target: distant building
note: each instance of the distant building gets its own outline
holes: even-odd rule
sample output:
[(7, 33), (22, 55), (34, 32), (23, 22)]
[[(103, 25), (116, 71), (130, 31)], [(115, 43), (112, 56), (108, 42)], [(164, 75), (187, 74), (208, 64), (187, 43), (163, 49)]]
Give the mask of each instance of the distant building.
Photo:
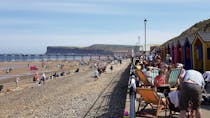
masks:
[(116, 51), (113, 51), (113, 55), (116, 57), (127, 57), (132, 55), (132, 53), (131, 55), (132, 51), (126, 50), (120, 50)]

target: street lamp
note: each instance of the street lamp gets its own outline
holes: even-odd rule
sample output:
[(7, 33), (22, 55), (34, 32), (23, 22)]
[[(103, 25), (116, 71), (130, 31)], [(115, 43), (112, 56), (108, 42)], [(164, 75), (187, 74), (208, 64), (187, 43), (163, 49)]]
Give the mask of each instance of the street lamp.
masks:
[(145, 54), (146, 52), (146, 27), (147, 19), (144, 20), (145, 30)]

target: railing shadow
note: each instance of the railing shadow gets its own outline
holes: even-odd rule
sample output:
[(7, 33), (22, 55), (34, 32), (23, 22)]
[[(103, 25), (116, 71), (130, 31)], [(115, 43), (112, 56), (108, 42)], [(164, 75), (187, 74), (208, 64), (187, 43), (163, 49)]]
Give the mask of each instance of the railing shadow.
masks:
[[(119, 81), (117, 81), (117, 84), (114, 89), (112, 93), (107, 97), (110, 97), (110, 100), (107, 105), (108, 105), (105, 110), (106, 112), (102, 114), (101, 115), (96, 117), (97, 118), (123, 118), (124, 111), (126, 100), (127, 90), (128, 86), (129, 74), (129, 65), (121, 75)], [(105, 95), (104, 97), (106, 97)]]

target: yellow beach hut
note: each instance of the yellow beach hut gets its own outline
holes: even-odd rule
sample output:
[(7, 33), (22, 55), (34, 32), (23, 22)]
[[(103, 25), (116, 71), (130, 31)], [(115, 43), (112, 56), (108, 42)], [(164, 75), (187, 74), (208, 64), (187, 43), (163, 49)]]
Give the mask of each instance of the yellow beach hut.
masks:
[(198, 32), (197, 34), (196, 32), (195, 38), (192, 44), (193, 54), (193, 67), (194, 69), (199, 71), (202, 72), (209, 70), (210, 70), (210, 32)]

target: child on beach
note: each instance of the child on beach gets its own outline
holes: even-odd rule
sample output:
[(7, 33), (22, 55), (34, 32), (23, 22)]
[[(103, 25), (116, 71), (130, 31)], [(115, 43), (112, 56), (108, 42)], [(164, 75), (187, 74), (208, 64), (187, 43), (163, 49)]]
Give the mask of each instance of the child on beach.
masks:
[(18, 76), (15, 81), (16, 83), (16, 87), (19, 87), (19, 83), (20, 79)]
[(36, 81), (37, 86), (39, 83), (40, 85), (40, 77), (39, 73), (36, 73), (35, 77)]

